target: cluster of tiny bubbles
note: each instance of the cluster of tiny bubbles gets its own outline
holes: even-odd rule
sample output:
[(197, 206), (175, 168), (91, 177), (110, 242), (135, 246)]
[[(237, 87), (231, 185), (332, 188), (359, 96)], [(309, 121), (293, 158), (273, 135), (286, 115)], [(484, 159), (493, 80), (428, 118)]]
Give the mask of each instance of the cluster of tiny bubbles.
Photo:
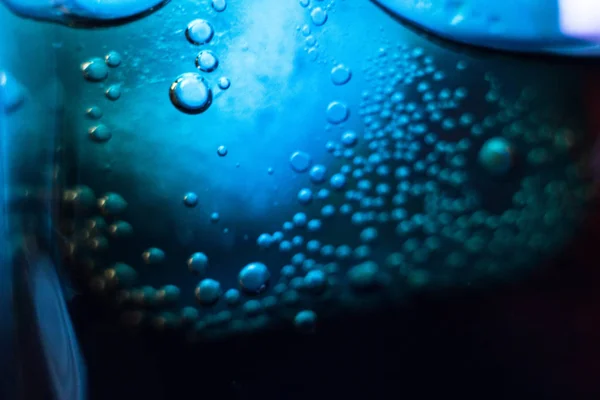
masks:
[[(107, 263), (106, 255), (112, 241), (118, 241), (131, 237), (133, 230), (131, 224), (119, 218), (127, 209), (127, 203), (122, 196), (114, 192), (109, 192), (97, 197), (92, 189), (83, 185), (78, 185), (64, 191), (61, 198), (61, 211), (66, 212), (65, 216), (69, 215), (78, 217), (74, 220), (64, 218), (60, 228), (66, 255), (83, 278), (87, 280), (93, 292), (107, 295), (107, 290), (115, 289), (126, 290), (134, 287), (138, 279), (138, 272), (131, 266), (122, 262)], [(153, 255), (148, 260), (154, 260), (157, 252), (148, 248), (148, 253)]]
[[(95, 57), (89, 59), (83, 62), (80, 67), (85, 79), (90, 82), (100, 82), (105, 81), (108, 77), (110, 68), (115, 68), (121, 65), (122, 61), (122, 56), (117, 51), (109, 51), (103, 58)], [(98, 143), (107, 142), (112, 138), (112, 130), (102, 124), (98, 124), (89, 128), (88, 133), (91, 140)], [(122, 90), (120, 84), (111, 84), (106, 88), (104, 92), (107, 99), (114, 101), (120, 98)], [(86, 109), (86, 115), (89, 119), (96, 120), (100, 120), (104, 114), (98, 106), (91, 106)]]
[[(362, 131), (343, 129), (337, 139), (326, 143), (326, 152), (343, 163), (336, 172), (315, 161), (308, 152), (294, 151), (288, 161), (293, 172), (306, 175), (306, 185), (300, 187), (296, 195), (299, 208), (277, 233), (260, 233), (255, 243), (264, 251), (275, 250), (290, 260), (280, 270), (270, 292), (286, 307), (311, 304), (310, 310), (302, 310), (293, 315), (293, 323), (300, 331), (314, 330), (319, 303), (340, 282), (346, 282), (353, 294), (340, 300), (356, 302), (372, 293), (378, 293), (394, 284), (393, 290), (419, 290), (439, 284), (470, 284), (479, 278), (502, 276), (523, 270), (540, 253), (549, 251), (565, 242), (569, 230), (547, 229), (563, 222), (572, 227), (578, 209), (591, 194), (577, 174), (577, 166), (565, 155), (577, 136), (561, 122), (540, 132), (539, 118), (527, 123), (534, 97), (529, 89), (525, 89), (516, 100), (510, 101), (501, 96), (499, 83), (486, 75), (491, 88), (485, 99), (491, 110), (466, 112), (463, 104), (471, 95), (466, 88), (444, 83), (446, 73), (435, 66), (434, 59), (419, 48), (400, 47), (381, 50), (365, 70), (366, 79), (373, 87), (364, 92), (358, 113), (363, 123)], [(486, 209), (487, 196), (499, 197), (497, 192), (484, 190), (477, 185), (478, 179), (497, 185), (502, 191), (509, 190), (504, 211)], [(326, 117), (330, 123), (343, 122), (350, 111), (342, 102), (331, 102)], [(568, 167), (560, 171), (539, 168), (561, 154)], [(523, 178), (513, 174), (521, 157), (533, 166)], [(253, 263), (249, 266), (262, 276), (271, 277), (265, 264)], [(351, 74), (332, 71), (332, 83), (345, 81)], [(252, 302), (245, 305), (247, 313), (258, 312), (258, 303)], [(334, 217), (336, 235), (321, 235), (317, 233), (331, 232)], [(466, 62), (458, 62), (456, 69), (463, 72), (467, 67)], [(345, 199), (340, 203), (332, 202), (332, 196)], [(242, 292), (247, 292), (240, 273)]]
[[(555, 144), (554, 132), (561, 132), (560, 123), (549, 129), (550, 119), (537, 126), (524, 126), (533, 96), (528, 88), (512, 103), (500, 95), (498, 82), (488, 74), (490, 89), (484, 100), (498, 108), (484, 116), (461, 112), (461, 103), (470, 95), (466, 88), (445, 86), (442, 82), (445, 75), (421, 49), (411, 49), (401, 46), (390, 51), (383, 49), (366, 70), (367, 79), (375, 84), (375, 90), (364, 92), (360, 112), (365, 128), (363, 136), (372, 153), (367, 157), (352, 160), (356, 168), (351, 174), (357, 181), (358, 189), (347, 198), (375, 207), (388, 201), (396, 208), (388, 215), (382, 214), (374, 215), (376, 222), (387, 221), (397, 224), (396, 233), (405, 240), (402, 250), (389, 255), (389, 264), (408, 272), (419, 266), (419, 272), (408, 276), (408, 282), (423, 285), (436, 273), (441, 275), (448, 272), (425, 269), (437, 249), (444, 248), (446, 257), (436, 264), (464, 268), (472, 264), (476, 270), (472, 273), (495, 272), (501, 267), (524, 265), (539, 250), (549, 251), (566, 237), (562, 232), (550, 231), (546, 228), (549, 219), (548, 203), (561, 203), (560, 194), (552, 190), (539, 190), (546, 185), (553, 188), (581, 185), (577, 179), (566, 179), (570, 166), (557, 173), (537, 168), (521, 180), (522, 189), (514, 194), (512, 205), (499, 214), (484, 209), (486, 197), (497, 194), (481, 192), (475, 184), (477, 174), (489, 181), (500, 175), (508, 177), (518, 158), (517, 145), (529, 144), (526, 160), (536, 166), (547, 164), (551, 154), (560, 151)], [(354, 213), (353, 222), (360, 225), (374, 223), (367, 213)], [(341, 145), (331, 145), (330, 150), (336, 157), (344, 157), (346, 143), (343, 138)], [(411, 212), (417, 197), (422, 202), (421, 211)], [(539, 125), (550, 131), (546, 135), (532, 134), (531, 130), (540, 130)], [(389, 185), (388, 176), (396, 177), (395, 188)], [(373, 238), (372, 234), (362, 231), (360, 239)], [(456, 70), (463, 71), (467, 63), (459, 62)], [(467, 169), (474, 160), (483, 168), (478, 171), (475, 165)], [(374, 173), (378, 180), (367, 180), (366, 176)], [(415, 94), (420, 101), (408, 102)], [(378, 197), (369, 198), (373, 190)], [(579, 201), (585, 199), (584, 189)], [(569, 203), (563, 197), (562, 206)]]
[(325, 24), (328, 18), (327, 10), (331, 10), (332, 4), (330, 3), (325, 6), (320, 5), (312, 7), (310, 0), (299, 0), (300, 6), (304, 8), (309, 12), (310, 18), (312, 22), (315, 26), (321, 26)]
[(300, 32), (306, 45), (304, 49), (309, 57), (310, 61), (315, 61), (318, 56), (318, 42), (312, 32), (311, 28), (307, 23), (301, 26), (297, 26), (296, 30)]
[[(379, 51), (364, 71), (369, 85), (356, 112), (363, 124), (362, 130), (341, 128), (338, 138), (325, 143), (327, 155), (340, 163), (317, 160), (305, 151), (297, 150), (289, 156), (289, 167), (303, 180), (296, 193), (296, 208), (276, 232), (260, 232), (255, 243), (261, 252), (276, 252), (284, 258), (279, 266), (254, 261), (239, 269), (236, 288), (226, 287), (210, 276), (209, 260), (204, 252), (190, 254), (186, 267), (199, 278), (194, 293), (199, 308), (187, 306), (177, 311), (159, 309), (152, 319), (157, 328), (185, 324), (193, 334), (204, 335), (227, 324), (229, 330), (240, 330), (252, 321), (254, 327), (262, 325), (270, 313), (280, 309), (300, 332), (314, 332), (321, 304), (336, 295), (340, 301), (357, 302), (388, 289), (421, 289), (436, 283), (472, 279), (489, 273), (506, 274), (530, 261), (537, 254), (559, 247), (568, 235), (570, 223), (589, 194), (586, 187), (582, 188), (577, 165), (568, 163), (568, 153), (579, 136), (563, 122), (545, 123), (546, 116), (530, 112), (535, 94), (526, 88), (516, 100), (509, 101), (502, 96), (499, 83), (491, 74), (485, 77), (491, 88), (484, 98), (490, 109), (482, 116), (480, 111), (464, 109), (465, 100), (474, 96), (467, 89), (445, 83), (445, 74), (422, 49), (400, 46)], [(97, 200), (90, 191), (78, 186), (67, 195), (70, 202), (84, 208), (98, 209), (102, 218), (114, 218), (107, 230), (98, 219), (88, 221), (86, 241), (90, 250), (103, 247), (102, 232), (114, 237), (131, 235), (132, 226), (119, 219), (128, 203), (116, 193), (107, 193)], [(130, 265), (116, 262), (93, 281), (94, 287), (117, 286), (134, 304), (167, 306), (180, 298), (180, 289), (173, 285), (136, 287), (137, 273)], [(477, 185), (478, 179), (496, 184), (506, 195), (509, 204), (502, 212), (485, 209), (486, 197), (505, 195), (492, 190), (488, 194)], [(345, 122), (350, 111), (343, 102), (331, 102), (324, 119), (333, 124)], [(148, 248), (141, 257), (148, 264), (163, 262), (165, 254), (158, 248)], [(148, 312), (128, 310), (123, 318), (137, 325)], [(350, 79), (349, 68), (347, 73), (330, 72), (334, 86)], [(196, 207), (199, 197), (189, 192), (182, 199), (187, 207)], [(546, 168), (551, 160), (567, 161), (566, 169)], [(521, 163), (526, 166), (524, 177), (513, 173)], [(216, 150), (221, 157), (228, 152), (223, 145)], [(213, 213), (210, 220), (217, 221), (218, 213)]]
[(300, 0), (299, 3), (301, 7), (305, 8), (308, 14), (307, 18), (311, 21), (306, 24), (296, 27), (303, 37), (306, 45), (305, 50), (311, 61), (316, 61), (318, 57), (318, 49), (319, 45), (316, 37), (312, 34), (311, 25), (317, 27), (322, 27), (328, 21), (328, 11), (331, 11), (333, 6), (333, 1), (326, 4), (319, 1), (320, 4), (313, 6), (310, 0)]

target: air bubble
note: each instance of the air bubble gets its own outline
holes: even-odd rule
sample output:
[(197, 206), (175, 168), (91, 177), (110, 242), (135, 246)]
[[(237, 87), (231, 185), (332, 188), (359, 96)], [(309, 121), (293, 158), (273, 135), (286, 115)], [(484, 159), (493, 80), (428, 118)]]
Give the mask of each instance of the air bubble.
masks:
[(224, 157), (225, 156), (228, 154), (228, 149), (224, 146), (219, 146), (217, 149), (217, 153), (220, 157)]
[(104, 58), (106, 65), (112, 68), (118, 67), (121, 63), (122, 62), (122, 58), (120, 54), (118, 52), (114, 51), (110, 51), (110, 52), (106, 54), (105, 58)]
[(112, 137), (112, 133), (110, 129), (106, 125), (102, 124), (99, 124), (92, 127), (88, 130), (89, 137), (94, 141), (100, 143), (109, 141)]
[(484, 143), (479, 152), (478, 159), (481, 165), (489, 172), (493, 174), (503, 174), (508, 172), (511, 168), (513, 164), (514, 150), (512, 145), (505, 139), (500, 137), (496, 137), (490, 139)]
[(298, 193), (297, 198), (300, 204), (305, 205), (306, 205), (312, 202), (313, 196), (312, 192), (311, 190), (307, 188), (302, 188)]
[(341, 140), (342, 144), (346, 147), (354, 147), (358, 141), (358, 137), (355, 131), (346, 131), (346, 132), (342, 134)]
[(177, 78), (170, 87), (170, 98), (174, 106), (182, 112), (190, 114), (198, 114), (207, 110), (210, 106), (212, 102), (212, 92), (201, 75), (197, 73), (184, 73)]
[(331, 70), (331, 79), (334, 85), (339, 85), (337, 86), (343, 85), (350, 81), (352, 75), (351, 71), (348, 67), (343, 64), (339, 64)]
[(103, 115), (103, 113), (100, 107), (96, 106), (92, 106), (86, 109), (86, 114), (88, 118), (96, 120), (101, 118)]
[(310, 270), (304, 278), (304, 286), (308, 289), (316, 293), (321, 293), (326, 289), (327, 283), (327, 278), (324, 272), (320, 270)]
[(101, 211), (105, 215), (115, 215), (120, 214), (125, 211), (128, 205), (126, 201), (123, 198), (123, 197), (116, 193), (107, 193), (98, 200), (98, 205)]
[(150, 248), (148, 249), (142, 253), (142, 257), (143, 261), (147, 264), (157, 264), (163, 262), (165, 259), (165, 255), (164, 251), (158, 248)]
[(212, 51), (208, 50), (204, 50), (199, 52), (197, 56), (195, 61), (197, 68), (204, 72), (211, 72), (217, 69), (219, 62), (217, 57)]
[(300, 173), (308, 170), (312, 163), (312, 160), (309, 154), (301, 151), (298, 151), (293, 153), (290, 157), (290, 165), (293, 170)]
[(347, 277), (351, 286), (357, 290), (362, 290), (373, 289), (379, 285), (379, 281), (378, 277), (379, 273), (379, 268), (377, 264), (370, 261), (368, 261), (361, 264), (355, 266), (350, 269), (347, 274)]
[(0, 89), (2, 90), (3, 98), (3, 109), (7, 112), (12, 112), (18, 109), (23, 104), (25, 97), (25, 90), (19, 81), (17, 81), (15, 77), (4, 71), (0, 71)]
[(202, 19), (197, 19), (190, 22), (187, 27), (185, 33), (186, 37), (190, 43), (198, 45), (205, 44), (211, 41), (214, 35), (214, 29), (212, 25), (207, 21)]
[(238, 278), (239, 283), (242, 289), (247, 292), (253, 294), (258, 294), (264, 291), (267, 287), (270, 277), (270, 273), (267, 267), (262, 263), (256, 261), (245, 266), (239, 273)]
[(185, 206), (191, 208), (195, 207), (198, 203), (199, 200), (198, 195), (192, 192), (189, 192), (184, 195), (183, 201)]
[(257, 244), (260, 248), (265, 249), (269, 248), (272, 245), (273, 241), (272, 236), (267, 233), (263, 233), (258, 236), (257, 240)]
[(227, 290), (224, 295), (225, 300), (229, 306), (234, 306), (238, 304), (240, 300), (241, 296), (239, 290), (233, 288), (228, 290)]
[(201, 275), (205, 275), (209, 265), (208, 258), (204, 253), (200, 252), (193, 253), (188, 259), (187, 263), (189, 270), (194, 273)]
[(305, 226), (307, 222), (307, 218), (306, 214), (302, 213), (303, 212), (299, 212), (295, 214), (292, 219), (295, 226), (298, 227), (303, 227)]
[(121, 86), (118, 84), (115, 84), (111, 85), (106, 89), (105, 94), (108, 99), (112, 101), (118, 100), (121, 96)]
[(333, 175), (330, 180), (330, 184), (333, 188), (337, 190), (341, 190), (345, 185), (346, 181), (346, 177), (341, 173), (336, 173), (338, 174)]
[(211, 279), (203, 279), (197, 286), (195, 290), (195, 294), (198, 301), (202, 304), (207, 305), (211, 305), (215, 303), (219, 300), (222, 291), (220, 283), (218, 281)]
[(227, 4), (226, 0), (212, 0), (212, 2), (211, 4), (213, 9), (218, 12), (222, 12), (226, 9), (227, 5)]
[(310, 179), (313, 183), (318, 184), (325, 182), (326, 178), (327, 170), (325, 166), (320, 164), (316, 164), (318, 165), (313, 166), (310, 171), (309, 173)]
[(349, 115), (349, 111), (347, 106), (343, 103), (338, 101), (332, 101), (328, 106), (326, 111), (327, 119), (330, 123), (335, 124), (340, 124), (344, 122), (348, 119)]
[(88, 60), (81, 64), (81, 69), (85, 78), (89, 81), (96, 82), (105, 80), (108, 76), (108, 68), (104, 61), (100, 58), (95, 57)]
[(323, 206), (321, 210), (321, 215), (325, 218), (329, 218), (335, 215), (335, 208), (333, 205), (329, 204), (324, 206)]
[(307, 229), (312, 232), (314, 232), (320, 230), (322, 225), (321, 221), (318, 219), (312, 219), (314, 220), (310, 220), (307, 224)]
[(130, 237), (133, 233), (133, 227), (128, 222), (124, 221), (117, 221), (108, 226), (108, 232), (112, 237), (117, 238), (121, 238)]
[(315, 7), (311, 12), (311, 19), (313, 23), (317, 26), (320, 26), (326, 23), (328, 17), (326, 11), (319, 7)]
[(220, 77), (218, 81), (218, 87), (223, 90), (227, 90), (230, 86), (231, 84), (230, 80), (226, 77)]

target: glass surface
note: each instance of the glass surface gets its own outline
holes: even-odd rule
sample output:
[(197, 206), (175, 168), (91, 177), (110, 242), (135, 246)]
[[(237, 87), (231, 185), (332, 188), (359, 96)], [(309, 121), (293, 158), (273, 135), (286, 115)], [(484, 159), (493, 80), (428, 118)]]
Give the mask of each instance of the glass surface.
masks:
[[(79, 0), (44, 9), (45, 2), (9, 2), (0, 11), (0, 60), (3, 113), (0, 129), (2, 154), (4, 268), (1, 276), (4, 314), (10, 322), (22, 300), (9, 283), (34, 278), (14, 274), (18, 254), (31, 252), (31, 241), (53, 260), (58, 278), (44, 282), (61, 291), (52, 298), (60, 304), (70, 304), (74, 291), (85, 304), (74, 316), (82, 331), (102, 315), (119, 334), (155, 335), (175, 346), (223, 349), (248, 338), (293, 338), (326, 343), (339, 326), (350, 327), (341, 343), (360, 342), (363, 334), (371, 340), (398, 321), (455, 333), (465, 329), (474, 340), (492, 339), (489, 319), (479, 333), (456, 319), (442, 328), (445, 311), (429, 304), (455, 304), (468, 297), (466, 316), (480, 300), (483, 313), (501, 313), (489, 296), (549, 280), (556, 275), (573, 285), (554, 265), (580, 262), (571, 255), (592, 252), (587, 243), (598, 237), (592, 227), (597, 206), (598, 153), (598, 66), (594, 58), (548, 57), (546, 44), (528, 41), (533, 36), (505, 22), (503, 30), (470, 31), (480, 39), (465, 44), (465, 36), (440, 38), (413, 26), (398, 5), (349, 0), (211, 0), (93, 2)], [(73, 383), (82, 375), (75, 336), (65, 335), (73, 362), (63, 370)], [(527, 44), (513, 53), (485, 48), (485, 34)], [(235, 398), (260, 398), (252, 384), (232, 382), (227, 393)], [(56, 308), (66, 332), (73, 332), (65, 307)], [(84, 358), (100, 357), (93, 347), (81, 337)], [(579, 41), (595, 36), (573, 28), (573, 11), (568, 18)], [(37, 314), (37, 325), (42, 333), (51, 313)], [(291, 393), (274, 390), (267, 398), (295, 398)], [(19, 338), (7, 324), (3, 344)], [(523, 326), (504, 315), (497, 324)], [(559, 31), (559, 19), (541, 23)], [(411, 334), (419, 336), (428, 329), (415, 327)]]

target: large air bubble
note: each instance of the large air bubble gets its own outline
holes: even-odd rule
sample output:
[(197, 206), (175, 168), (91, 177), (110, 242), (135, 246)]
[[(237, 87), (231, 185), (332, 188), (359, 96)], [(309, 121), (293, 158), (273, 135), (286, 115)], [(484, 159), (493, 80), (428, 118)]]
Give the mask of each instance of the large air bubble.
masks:
[(117, 25), (142, 17), (158, 9), (171, 0), (64, 0), (59, 4), (52, 0), (0, 0), (4, 4), (13, 12), (23, 17), (32, 19), (49, 21), (72, 26), (94, 27), (98, 26)]
[(198, 114), (207, 110), (212, 102), (212, 92), (203, 77), (197, 73), (184, 73), (177, 78), (170, 87), (170, 98), (175, 107), (181, 111), (190, 114)]

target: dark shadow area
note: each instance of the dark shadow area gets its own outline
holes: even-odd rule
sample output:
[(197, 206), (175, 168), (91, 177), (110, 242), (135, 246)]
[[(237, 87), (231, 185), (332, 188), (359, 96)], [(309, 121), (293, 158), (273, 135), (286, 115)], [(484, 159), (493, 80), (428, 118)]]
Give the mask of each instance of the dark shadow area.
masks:
[(524, 282), (476, 290), (442, 294), (436, 297), (416, 298), (403, 309), (380, 310), (372, 314), (321, 323), (315, 336), (302, 336), (286, 330), (230, 341), (188, 345), (178, 338), (153, 334), (131, 335), (120, 329), (107, 308), (83, 296), (72, 308), (89, 369), (91, 400), (118, 399), (175, 399), (210, 398), (243, 400), (256, 399), (319, 399), (323, 398), (422, 399), (456, 398), (467, 399), (589, 399), (600, 397), (600, 382), (597, 375), (600, 368), (600, 272), (598, 268), (597, 241), (600, 224), (600, 216), (593, 214), (567, 250)]

